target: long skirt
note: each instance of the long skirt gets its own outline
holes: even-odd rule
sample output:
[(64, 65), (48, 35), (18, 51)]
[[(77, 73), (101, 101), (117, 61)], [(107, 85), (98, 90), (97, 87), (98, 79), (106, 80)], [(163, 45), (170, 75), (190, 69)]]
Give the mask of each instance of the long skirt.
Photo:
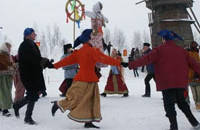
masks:
[(194, 101), (196, 105), (199, 104), (200, 106), (200, 83), (196, 82), (197, 83), (194, 82), (192, 83), (190, 83), (191, 88)]
[(11, 94), (12, 88), (12, 76), (8, 75), (1, 75), (0, 78), (0, 108), (3, 109), (10, 109), (12, 106), (12, 92)]
[(14, 81), (15, 91), (15, 95), (14, 102), (21, 100), (24, 96), (25, 92), (25, 89), (20, 77), (20, 76), (18, 69), (14, 77)]
[(102, 120), (100, 109), (100, 100), (98, 84), (94, 82), (88, 83), (90, 82), (86, 82), (74, 81), (69, 89), (66, 94), (66, 98), (65, 99), (58, 102), (59, 107), (61, 108), (62, 112), (64, 112), (67, 110), (71, 111), (70, 112), (68, 115), (69, 118), (75, 121), (80, 122), (98, 122)]
[(109, 94), (124, 94), (128, 93), (128, 89), (125, 83), (122, 79), (121, 75), (116, 75), (110, 74), (107, 80), (107, 83), (105, 88), (104, 93)]

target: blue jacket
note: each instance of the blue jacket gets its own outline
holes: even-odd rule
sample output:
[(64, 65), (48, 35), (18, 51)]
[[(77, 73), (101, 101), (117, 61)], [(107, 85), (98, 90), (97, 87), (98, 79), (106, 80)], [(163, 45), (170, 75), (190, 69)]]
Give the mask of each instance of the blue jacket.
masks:
[[(153, 64), (149, 64), (146, 66), (147, 72), (147, 73), (152, 74), (154, 74), (154, 68)], [(148, 50), (144, 52), (144, 55), (146, 55), (152, 51), (150, 48)]]
[[(75, 65), (71, 65), (63, 67), (64, 71), (65, 71), (64, 74), (65, 79), (73, 79), (76, 74), (77, 74), (78, 70), (78, 64), (73, 64)], [(60, 58), (62, 59), (70, 55), (71, 54), (65, 54)]]

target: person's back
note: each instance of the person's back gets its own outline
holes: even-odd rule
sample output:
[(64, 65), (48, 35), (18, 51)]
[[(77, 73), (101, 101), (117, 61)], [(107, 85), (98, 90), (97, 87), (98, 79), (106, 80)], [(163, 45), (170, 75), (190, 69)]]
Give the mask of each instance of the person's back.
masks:
[[(157, 86), (161, 86), (160, 85), (164, 88), (161, 89), (165, 89), (165, 86), (169, 86), (173, 87), (175, 86), (179, 87), (183, 87), (187, 86), (188, 76), (188, 69), (189, 65), (187, 59), (187, 52), (182, 48), (178, 46), (172, 41), (168, 41), (168, 42), (155, 49), (153, 53), (156, 51), (157, 51), (155, 58), (155, 60), (151, 63), (153, 63), (155, 67), (155, 71), (156, 75), (155, 75), (157, 83)], [(159, 88), (158, 89), (159, 91)]]

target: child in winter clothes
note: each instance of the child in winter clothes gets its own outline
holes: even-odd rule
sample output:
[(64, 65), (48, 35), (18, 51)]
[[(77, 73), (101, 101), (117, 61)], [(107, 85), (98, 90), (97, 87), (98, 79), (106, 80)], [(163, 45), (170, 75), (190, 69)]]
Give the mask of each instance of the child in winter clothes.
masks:
[(68, 117), (73, 120), (79, 122), (84, 122), (85, 124), (85, 128), (100, 128), (96, 126), (91, 122), (98, 122), (102, 119), (100, 109), (100, 99), (98, 85), (98, 81), (99, 81), (97, 76), (95, 73), (95, 66), (97, 62), (103, 63), (104, 64), (108, 64), (116, 66), (120, 66), (120, 61), (105, 55), (97, 49), (92, 47), (90, 43), (90, 37), (93, 31), (93, 30), (89, 29), (85, 29), (87, 30), (83, 31), (82, 35), (76, 39), (74, 46), (75, 47), (82, 43), (83, 45), (79, 50), (75, 51), (69, 56), (58, 62), (53, 65), (49, 63), (49, 68), (54, 68), (58, 69), (59, 68), (67, 65), (78, 64), (80, 65), (80, 69), (76, 76), (74, 77), (72, 85), (68, 91), (64, 100), (56, 101), (55, 101), (53, 106), (52, 109), (53, 116), (58, 109), (58, 108), (63, 112), (67, 111), (65, 110), (70, 110)]
[[(59, 96), (63, 97), (67, 96), (66, 95), (67, 90), (69, 89), (72, 83), (74, 76), (77, 74), (78, 70), (78, 64), (76, 64), (72, 65), (63, 67), (64, 71), (65, 80), (64, 81), (65, 83), (61, 85), (60, 89), (62, 92), (63, 93)], [(72, 51), (72, 46), (71, 44), (67, 44), (65, 45), (64, 46), (64, 54), (61, 59), (63, 59), (71, 55)], [(62, 86), (63, 85), (65, 86)]]

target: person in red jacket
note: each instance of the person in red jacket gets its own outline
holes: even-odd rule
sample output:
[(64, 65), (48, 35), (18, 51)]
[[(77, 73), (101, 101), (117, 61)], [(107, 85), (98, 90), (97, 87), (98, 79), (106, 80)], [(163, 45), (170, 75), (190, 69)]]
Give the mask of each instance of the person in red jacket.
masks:
[[(152, 52), (137, 60), (128, 63), (129, 69), (132, 69), (149, 64), (153, 64), (155, 69), (155, 76), (156, 86), (158, 91), (162, 91), (164, 106), (166, 112), (166, 116), (169, 118), (170, 126), (170, 130), (178, 130), (175, 107), (175, 102), (182, 111), (185, 115), (193, 127), (196, 128), (200, 129), (200, 127), (199, 123), (193, 115), (188, 104), (185, 100), (184, 95), (184, 90), (187, 88), (188, 84), (188, 75), (189, 67), (190, 67), (196, 72), (200, 75), (200, 64), (197, 63), (194, 59), (190, 57), (187, 51), (180, 47), (175, 44), (174, 40), (177, 39), (182, 40), (182, 38), (175, 33), (171, 31), (166, 30), (162, 30), (157, 34), (162, 37), (162, 40), (163, 44), (158, 47), (153, 49)], [(126, 63), (122, 63), (123, 67), (128, 65)]]
[(75, 121), (85, 123), (85, 128), (100, 128), (96, 126), (91, 122), (98, 122), (102, 119), (100, 109), (100, 100), (98, 84), (99, 79), (96, 74), (95, 71), (95, 67), (97, 62), (116, 66), (120, 66), (120, 61), (105, 55), (98, 49), (93, 47), (90, 43), (90, 37), (93, 31), (92, 29), (85, 29), (87, 30), (83, 31), (82, 35), (75, 40), (74, 47), (76, 47), (80, 44), (82, 43), (83, 45), (79, 50), (75, 51), (69, 56), (54, 64), (55, 65), (49, 64), (49, 68), (55, 68), (57, 69), (67, 65), (78, 64), (80, 65), (80, 69), (76, 76), (74, 77), (72, 85), (67, 92), (65, 100), (55, 101), (54, 104), (52, 108), (52, 113), (53, 117), (54, 115), (59, 108), (63, 113), (67, 110), (71, 111), (68, 115), (69, 118)]

